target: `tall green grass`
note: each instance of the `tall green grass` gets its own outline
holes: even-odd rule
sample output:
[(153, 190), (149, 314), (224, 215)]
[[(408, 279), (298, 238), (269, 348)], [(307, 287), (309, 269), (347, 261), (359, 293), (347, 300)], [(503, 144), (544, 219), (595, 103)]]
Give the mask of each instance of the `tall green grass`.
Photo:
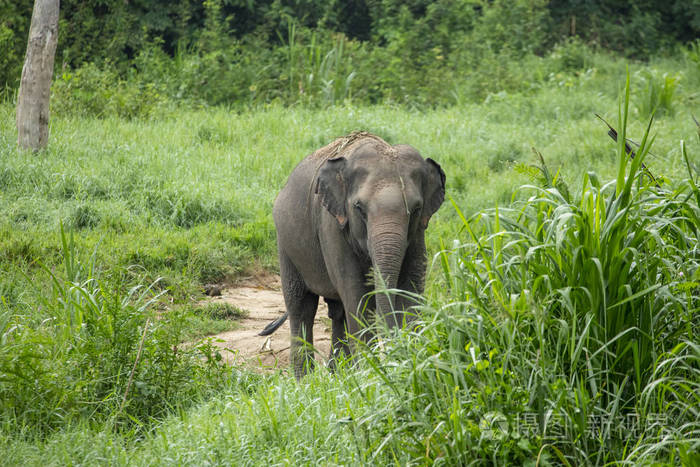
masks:
[[(695, 171), (689, 168), (688, 179), (676, 186), (657, 187), (642, 166), (651, 144), (648, 128), (632, 161), (623, 144), (627, 123), (629, 95), (627, 91), (620, 118), (619, 170), (617, 179), (603, 184), (593, 172), (585, 175), (580, 194), (572, 196), (545, 167), (541, 167), (544, 185), (520, 187), (528, 196), (511, 207), (486, 210), (468, 219), (461, 215), (466, 238), (439, 255), (447, 287), (455, 302), (445, 305), (420, 332), (411, 348), (423, 350), (400, 376), (418, 384), (413, 393), (438, 395), (443, 404), (432, 413), (447, 424), (465, 414), (474, 421), (454, 425), (445, 442), (451, 458), (469, 459), (483, 449), (507, 460), (517, 459), (537, 439), (538, 451), (571, 466), (583, 463), (603, 464), (615, 461), (647, 462), (651, 459), (676, 459), (691, 466), (700, 441), (697, 413), (700, 360), (697, 343), (699, 294), (696, 281), (700, 259), (696, 250), (700, 224)], [(484, 436), (484, 429), (483, 423), (496, 440)], [(462, 440), (455, 447), (448, 440)], [(522, 438), (523, 429), (533, 436)]]
[[(161, 294), (154, 290), (154, 284), (130, 286), (123, 276), (108, 277), (120, 271), (101, 272), (95, 253), (85, 258), (76, 247), (72, 234), (65, 233), (62, 226), (60, 232), (62, 272), (40, 265), (50, 277), (51, 291), (38, 290), (40, 307), (33, 312), (8, 304), (4, 297), (0, 307), (0, 417), (16, 431), (26, 429), (34, 436), (48, 433), (56, 428), (77, 422), (106, 423), (129, 426), (147, 423), (153, 417), (161, 417), (174, 407), (198, 400), (226, 371), (209, 343), (183, 345), (187, 329), (184, 313), (172, 312), (161, 316), (154, 310)], [(30, 289), (41, 286), (26, 275), (25, 287)]]
[(353, 63), (352, 56), (345, 51), (349, 47), (356, 53), (362, 47), (340, 35), (331, 39), (312, 30), (307, 44), (300, 40), (297, 34), (297, 24), (291, 21), (288, 26), (287, 39), (280, 37), (284, 44), (287, 66), (287, 74), (282, 76), (289, 86), (288, 96), (297, 96), (300, 101), (307, 104), (318, 104), (323, 106), (336, 105), (351, 97), (351, 84), (357, 73), (353, 70)]

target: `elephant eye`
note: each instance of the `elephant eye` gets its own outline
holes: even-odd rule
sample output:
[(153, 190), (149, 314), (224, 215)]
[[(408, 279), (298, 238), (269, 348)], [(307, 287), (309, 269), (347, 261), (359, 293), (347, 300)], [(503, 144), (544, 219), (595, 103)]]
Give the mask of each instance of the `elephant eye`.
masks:
[(353, 203), (353, 207), (364, 217), (366, 216), (366, 212), (364, 207), (360, 201), (356, 201)]

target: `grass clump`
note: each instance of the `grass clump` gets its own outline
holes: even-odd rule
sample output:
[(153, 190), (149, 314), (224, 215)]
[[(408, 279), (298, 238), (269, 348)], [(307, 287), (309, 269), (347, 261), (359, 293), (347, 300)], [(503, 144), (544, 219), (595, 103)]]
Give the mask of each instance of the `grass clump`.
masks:
[(61, 228), (62, 272), (45, 269), (51, 283), (50, 293), (41, 295), (39, 310), (9, 304), (3, 297), (0, 320), (0, 416), (16, 427), (28, 427), (32, 436), (43, 435), (60, 426), (85, 421), (129, 426), (147, 424), (154, 417), (162, 417), (175, 407), (189, 404), (214, 388), (225, 371), (216, 359), (200, 357), (216, 356), (208, 344), (197, 346), (182, 346), (186, 321), (177, 313), (155, 314), (159, 296), (152, 286), (130, 286), (119, 278), (110, 277), (101, 272), (95, 253), (85, 259), (76, 247), (72, 234), (67, 236)]
[(194, 340), (227, 331), (235, 330), (238, 326), (238, 321), (248, 315), (247, 312), (227, 302), (209, 302), (195, 306), (184, 305), (184, 311), (186, 318), (186, 338)]
[(217, 320), (234, 319), (239, 319), (246, 316), (247, 312), (229, 303), (223, 302), (210, 302), (196, 309), (197, 313)]
[[(477, 457), (502, 464), (537, 459), (569, 465), (626, 461), (645, 463), (671, 459), (690, 465), (700, 444), (697, 414), (700, 365), (697, 340), (700, 291), (697, 286), (700, 262), (697, 250), (700, 207), (694, 172), (676, 186), (656, 187), (641, 165), (653, 140), (645, 134), (635, 157), (631, 161), (623, 145), (619, 146), (619, 177), (614, 181), (602, 184), (594, 173), (585, 175), (579, 196), (571, 196), (543, 166), (545, 186), (523, 186), (529, 197), (509, 207), (481, 211), (469, 219), (461, 216), (466, 237), (441, 253), (440, 260), (450, 300), (440, 309), (427, 310), (425, 324), (393, 350), (401, 362), (383, 370), (378, 359), (375, 366), (384, 380), (398, 391), (399, 405), (391, 409), (392, 414), (407, 411), (414, 423), (401, 426), (417, 439), (412, 456), (434, 463), (441, 459), (465, 463)], [(627, 114), (627, 103), (620, 118), (624, 142)]]

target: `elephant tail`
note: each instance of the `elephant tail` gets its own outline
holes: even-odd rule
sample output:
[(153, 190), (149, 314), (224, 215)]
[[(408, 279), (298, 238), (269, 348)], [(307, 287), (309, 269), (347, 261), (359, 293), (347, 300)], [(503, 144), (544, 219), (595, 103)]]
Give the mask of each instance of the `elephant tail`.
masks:
[(285, 314), (276, 320), (268, 324), (258, 335), (261, 336), (265, 336), (270, 335), (276, 331), (286, 320), (288, 316), (288, 311)]

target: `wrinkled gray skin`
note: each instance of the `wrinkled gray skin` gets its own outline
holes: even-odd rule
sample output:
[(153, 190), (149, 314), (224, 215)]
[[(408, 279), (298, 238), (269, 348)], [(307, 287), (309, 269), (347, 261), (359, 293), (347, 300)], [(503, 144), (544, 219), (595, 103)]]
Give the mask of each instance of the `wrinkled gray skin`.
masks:
[[(431, 159), (423, 159), (415, 149), (407, 145), (391, 146), (376, 136), (365, 133), (355, 133), (338, 140), (308, 156), (294, 169), (274, 204), (273, 215), (277, 231), (281, 281), (291, 328), (291, 354), (295, 375), (300, 378), (313, 363), (313, 350), (301, 340), (313, 345), (313, 323), (320, 295), (327, 302), (332, 323), (331, 363), (335, 354), (349, 352), (346, 331), (365, 340), (369, 339), (368, 334), (361, 332), (371, 316), (367, 314), (376, 309), (391, 328), (402, 324), (404, 314), (400, 312), (414, 304), (407, 298), (382, 294), (367, 296), (376, 286), (423, 293), (426, 268), (426, 251), (424, 235), (429, 220), (444, 201), (445, 175), (439, 165)], [(381, 272), (383, 284), (378, 281), (377, 271)], [(370, 274), (374, 270), (374, 285)]]

